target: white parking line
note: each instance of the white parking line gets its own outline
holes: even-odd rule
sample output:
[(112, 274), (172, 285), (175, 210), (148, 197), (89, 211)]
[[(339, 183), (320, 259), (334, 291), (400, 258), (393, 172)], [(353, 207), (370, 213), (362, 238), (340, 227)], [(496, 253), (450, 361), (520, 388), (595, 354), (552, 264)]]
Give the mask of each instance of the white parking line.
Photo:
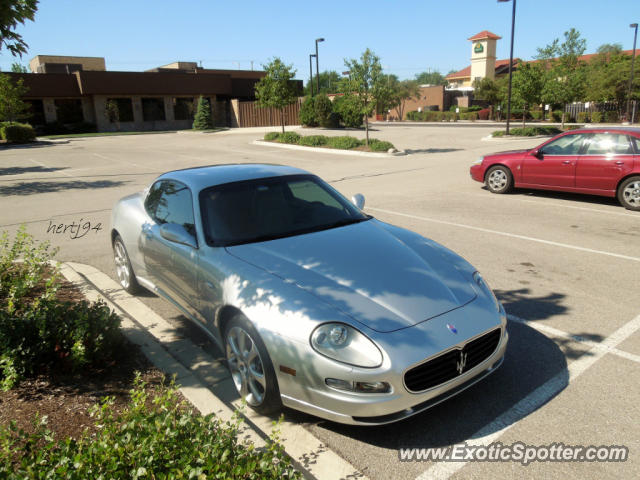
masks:
[[(572, 382), (604, 356), (609, 350), (614, 348), (640, 329), (640, 314), (632, 320), (621, 327), (600, 343), (604, 348), (593, 348), (568, 365), (567, 370), (559, 373), (539, 387), (491, 422), (473, 434), (467, 441), (467, 445), (487, 446), (495, 441), (518, 422), (552, 399)], [(465, 466), (467, 462), (441, 462), (435, 464), (418, 476), (415, 480), (442, 479), (447, 479)]]
[(368, 210), (376, 211), (423, 221), (452, 226), (504, 236), (559, 247), (618, 258), (638, 262), (640, 262), (640, 258), (604, 251), (587, 248), (563, 243), (557, 242), (521, 235), (478, 227), (452, 222), (425, 217), (418, 216), (372, 207), (367, 207)]
[(41, 162), (31, 159), (27, 159), (31, 162), (37, 165), (45, 168), (53, 172), (54, 171), (68, 177), (73, 178), (75, 177), (64, 171), (65, 170), (56, 171), (56, 168), (52, 167), (49, 166)]
[(638, 355), (624, 351), (605, 345), (601, 343), (586, 339), (580, 336), (571, 334), (547, 325), (540, 323), (531, 321), (509, 314), (508, 319), (515, 322), (524, 324), (542, 333), (546, 333), (552, 336), (564, 338), (586, 345), (592, 348), (605, 350), (605, 353), (609, 353), (635, 362), (640, 364), (640, 355)]

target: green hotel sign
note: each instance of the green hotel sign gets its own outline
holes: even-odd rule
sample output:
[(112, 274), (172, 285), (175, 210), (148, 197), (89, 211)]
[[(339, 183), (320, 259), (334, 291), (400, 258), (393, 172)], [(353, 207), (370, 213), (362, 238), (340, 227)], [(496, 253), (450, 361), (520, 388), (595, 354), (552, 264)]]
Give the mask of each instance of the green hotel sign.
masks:
[(477, 53), (482, 53), (484, 50), (484, 48), (482, 44), (477, 42), (474, 48), (474, 52)]

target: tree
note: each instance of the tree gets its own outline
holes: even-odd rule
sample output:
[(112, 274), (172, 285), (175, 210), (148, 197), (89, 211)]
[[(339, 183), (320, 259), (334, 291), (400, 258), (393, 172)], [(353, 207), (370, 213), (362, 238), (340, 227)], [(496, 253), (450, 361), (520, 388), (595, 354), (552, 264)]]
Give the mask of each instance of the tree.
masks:
[(542, 93), (544, 85), (544, 71), (539, 63), (525, 62), (521, 61), (513, 75), (512, 84), (512, 96), (514, 103), (522, 106), (523, 112), (522, 116), (523, 128), (525, 127), (526, 115), (532, 105), (541, 103)]
[(18, 62), (14, 62), (11, 66), (11, 71), (15, 73), (28, 73), (27, 68), (19, 63)]
[(22, 100), (23, 96), (28, 92), (28, 88), (24, 87), (22, 78), (12, 83), (10, 76), (6, 74), (0, 74), (0, 121), (7, 121), (12, 122), (26, 118), (29, 116), (27, 112), (29, 108), (28, 104)]
[(416, 75), (416, 82), (420, 85), (428, 84), (431, 85), (446, 85), (447, 83), (444, 76), (438, 71), (429, 69), (428, 71), (422, 72)]
[(117, 101), (112, 99), (108, 99), (105, 103), (104, 113), (105, 117), (110, 123), (114, 123), (116, 126), (116, 130), (119, 131), (120, 129), (120, 121), (119, 123), (120, 116), (119, 107)]
[[(630, 74), (631, 62), (631, 56), (616, 50), (604, 50), (599, 54), (587, 65), (585, 96), (585, 100), (596, 102), (616, 102), (619, 115), (623, 112), (627, 98)], [(632, 97), (638, 98), (640, 91), (640, 79), (636, 77), (632, 89)]]
[(418, 82), (415, 80), (406, 80), (398, 82), (395, 86), (393, 93), (393, 103), (392, 108), (394, 108), (398, 116), (399, 120), (403, 121), (406, 101), (416, 98), (419, 98), (420, 94), (420, 88)]
[(561, 45), (558, 38), (544, 48), (539, 48), (537, 57), (541, 62), (546, 73), (542, 93), (542, 102), (554, 104), (562, 104), (562, 125), (564, 129), (566, 104), (583, 99), (585, 87), (585, 73), (584, 62), (580, 61), (579, 57), (584, 54), (586, 47), (586, 40), (580, 38), (580, 33), (573, 28), (564, 33), (565, 40)]
[(611, 44), (607, 43), (606, 43), (597, 48), (597, 53), (599, 54), (616, 53), (620, 53), (622, 50), (622, 44), (618, 43)]
[(211, 111), (210, 107), (209, 102), (205, 97), (200, 96), (198, 102), (197, 109), (192, 127), (195, 130), (205, 130), (212, 129), (213, 127), (211, 116)]
[(292, 65), (287, 65), (282, 62), (280, 58), (276, 57), (267, 65), (262, 65), (267, 74), (256, 84), (255, 89), (257, 105), (262, 108), (274, 108), (280, 110), (282, 130), (284, 134), (285, 128), (285, 120), (284, 109), (289, 105), (295, 102), (297, 98), (297, 93), (295, 85), (292, 81), (296, 71), (292, 69)]
[(473, 84), (474, 90), (474, 98), (488, 102), (491, 106), (492, 116), (495, 106), (504, 103), (506, 97), (504, 88), (502, 88), (503, 80), (496, 80), (485, 76), (484, 78), (475, 80)]
[[(336, 93), (338, 90), (341, 78), (339, 74), (335, 71), (325, 71), (320, 73), (319, 80), (320, 91), (318, 93), (316, 86), (316, 76), (312, 77), (314, 95), (321, 93), (327, 94)], [(304, 95), (311, 95), (310, 81), (307, 82), (304, 88)]]
[(13, 56), (20, 56), (27, 51), (27, 45), (23, 40), (21, 35), (14, 32), (19, 24), (24, 24), (26, 20), (34, 21), (34, 16), (37, 9), (38, 0), (3, 0), (0, 3), (0, 50), (5, 46)]
[(378, 102), (387, 92), (385, 83), (386, 79), (382, 73), (382, 68), (379, 57), (374, 54), (371, 50), (367, 48), (360, 57), (360, 61), (353, 59), (344, 59), (345, 65), (349, 71), (349, 77), (343, 81), (342, 86), (344, 92), (353, 95), (356, 100), (360, 115), (364, 117), (366, 136), (366, 145), (369, 146), (369, 134), (368, 117), (373, 113)]

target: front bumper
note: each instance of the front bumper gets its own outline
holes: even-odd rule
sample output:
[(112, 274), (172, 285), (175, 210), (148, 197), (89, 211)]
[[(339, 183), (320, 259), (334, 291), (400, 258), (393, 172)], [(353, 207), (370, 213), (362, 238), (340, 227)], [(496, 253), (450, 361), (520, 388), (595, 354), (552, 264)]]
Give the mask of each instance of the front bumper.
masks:
[(404, 419), (428, 409), (463, 391), (492, 373), (502, 364), (508, 341), (508, 334), (504, 326), (503, 333), (497, 348), (487, 359), (472, 369), (449, 381), (420, 393), (412, 393), (403, 388), (395, 387), (393, 394), (356, 394), (329, 389), (311, 389), (304, 400), (281, 394), (283, 404), (288, 407), (339, 423), (371, 426), (391, 423)]
[(475, 164), (470, 167), (470, 175), (472, 179), (479, 182), (484, 183), (484, 176), (485, 170), (482, 164)]

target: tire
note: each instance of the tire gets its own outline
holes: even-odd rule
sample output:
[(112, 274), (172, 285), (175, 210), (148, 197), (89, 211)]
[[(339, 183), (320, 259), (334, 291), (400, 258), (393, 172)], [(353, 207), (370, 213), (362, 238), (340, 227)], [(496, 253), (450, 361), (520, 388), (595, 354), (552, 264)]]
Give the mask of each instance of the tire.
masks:
[(122, 239), (119, 235), (116, 235), (113, 245), (114, 260), (118, 281), (124, 290), (131, 294), (139, 293), (142, 289), (137, 280), (133, 271), (130, 260)]
[(511, 171), (506, 167), (501, 165), (490, 167), (485, 176), (485, 185), (491, 193), (501, 194), (509, 193), (513, 188), (513, 177)]
[(620, 204), (629, 210), (640, 211), (640, 176), (633, 176), (622, 182), (619, 187), (617, 196)]
[(224, 336), (227, 364), (231, 374), (233, 382), (240, 397), (253, 409), (263, 415), (268, 415), (281, 410), (282, 406), (280, 395), (274, 368), (265, 346), (253, 325), (242, 315), (238, 314), (232, 318), (226, 327)]

